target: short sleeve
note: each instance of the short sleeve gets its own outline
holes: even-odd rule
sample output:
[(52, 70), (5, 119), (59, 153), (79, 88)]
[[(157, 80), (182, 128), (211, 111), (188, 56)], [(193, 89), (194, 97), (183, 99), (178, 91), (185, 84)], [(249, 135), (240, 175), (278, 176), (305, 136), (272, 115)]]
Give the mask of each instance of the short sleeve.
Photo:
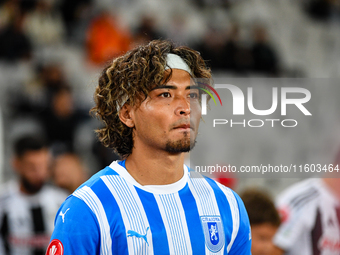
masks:
[(238, 204), (240, 221), (239, 229), (237, 235), (233, 244), (228, 254), (231, 255), (250, 255), (251, 253), (251, 234), (249, 218), (243, 202), (239, 196), (234, 192), (233, 192)]
[[(282, 223), (279, 228), (274, 237), (273, 241), (276, 246), (284, 250), (290, 250), (295, 243), (304, 233), (308, 229), (306, 220), (313, 218), (314, 211), (309, 204), (306, 205), (300, 208), (299, 207), (295, 207), (285, 201), (281, 202), (277, 205), (278, 212), (279, 211)], [(309, 217), (305, 217), (306, 214)]]
[(54, 248), (50, 246), (55, 243), (61, 244), (64, 254), (71, 255), (81, 254), (84, 255), (94, 255), (99, 254), (100, 248), (100, 234), (99, 225), (95, 216), (88, 206), (83, 201), (76, 197), (70, 196), (63, 204), (58, 211), (55, 220), (55, 226), (48, 249)]

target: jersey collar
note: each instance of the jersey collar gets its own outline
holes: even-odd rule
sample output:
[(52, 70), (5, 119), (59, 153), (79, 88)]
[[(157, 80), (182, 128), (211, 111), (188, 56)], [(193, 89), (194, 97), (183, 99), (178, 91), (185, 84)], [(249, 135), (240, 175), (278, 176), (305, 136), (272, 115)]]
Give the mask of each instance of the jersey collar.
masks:
[(119, 161), (115, 161), (111, 163), (109, 167), (115, 171), (116, 172), (124, 179), (131, 184), (145, 191), (155, 194), (168, 194), (175, 193), (179, 191), (184, 188), (188, 181), (189, 175), (189, 171), (187, 166), (183, 164), (183, 176), (181, 179), (174, 183), (165, 185), (142, 185), (137, 182), (129, 173), (126, 169), (117, 162)]

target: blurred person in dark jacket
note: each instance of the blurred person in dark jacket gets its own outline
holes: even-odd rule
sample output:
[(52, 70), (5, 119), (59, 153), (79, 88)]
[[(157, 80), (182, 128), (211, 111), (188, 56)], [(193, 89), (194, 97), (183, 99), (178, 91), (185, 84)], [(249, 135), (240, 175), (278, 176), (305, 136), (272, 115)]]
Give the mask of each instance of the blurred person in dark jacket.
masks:
[(84, 117), (81, 112), (76, 109), (71, 89), (69, 86), (62, 86), (54, 91), (51, 99), (50, 106), (44, 111), (40, 115), (40, 120), (44, 128), (49, 142), (53, 150), (61, 151), (66, 150), (73, 150), (74, 146), (74, 139), (76, 130), (79, 124)]
[(23, 22), (24, 16), (18, 9), (18, 12), (13, 13), (13, 15), (10, 19), (9, 23), (4, 27), (0, 31), (0, 60), (6, 60), (4, 61), (14, 62), (20, 60), (27, 60), (31, 58), (32, 49), (31, 42), (26, 34), (23, 29)]
[(268, 35), (266, 29), (262, 26), (256, 26), (253, 31), (254, 35), (254, 43), (251, 49), (251, 52), (253, 60), (253, 71), (264, 74), (275, 76), (278, 74), (278, 60), (277, 55), (275, 49), (271, 45), (268, 40)]

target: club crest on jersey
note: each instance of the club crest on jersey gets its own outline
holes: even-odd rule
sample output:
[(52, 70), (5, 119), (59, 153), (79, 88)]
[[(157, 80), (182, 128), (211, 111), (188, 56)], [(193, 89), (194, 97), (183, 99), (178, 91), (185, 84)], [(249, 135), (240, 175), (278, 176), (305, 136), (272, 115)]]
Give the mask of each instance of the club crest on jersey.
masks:
[(222, 223), (221, 218), (220, 216), (201, 216), (201, 220), (204, 234), (205, 238), (205, 242), (208, 249), (212, 252), (217, 252), (221, 250), (224, 245), (225, 241), (224, 232)]

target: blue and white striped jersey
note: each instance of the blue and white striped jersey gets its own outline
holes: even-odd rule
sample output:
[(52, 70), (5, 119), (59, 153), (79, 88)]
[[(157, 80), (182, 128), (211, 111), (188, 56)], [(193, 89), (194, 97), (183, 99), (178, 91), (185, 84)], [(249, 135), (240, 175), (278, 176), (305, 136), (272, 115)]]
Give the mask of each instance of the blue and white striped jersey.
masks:
[(81, 186), (70, 196), (66, 200), (57, 213), (55, 224), (55, 228), (47, 254), (56, 254), (57, 247), (60, 254), (87, 254), (91, 255), (132, 254), (224, 254), (237, 255), (250, 254), (251, 241), (249, 220), (242, 201), (237, 194), (220, 184), (195, 172), (190, 172), (188, 168), (184, 165), (184, 174), (181, 180), (175, 183), (167, 185), (149, 185), (143, 186), (135, 181), (125, 168), (125, 161), (115, 162), (99, 172)]

